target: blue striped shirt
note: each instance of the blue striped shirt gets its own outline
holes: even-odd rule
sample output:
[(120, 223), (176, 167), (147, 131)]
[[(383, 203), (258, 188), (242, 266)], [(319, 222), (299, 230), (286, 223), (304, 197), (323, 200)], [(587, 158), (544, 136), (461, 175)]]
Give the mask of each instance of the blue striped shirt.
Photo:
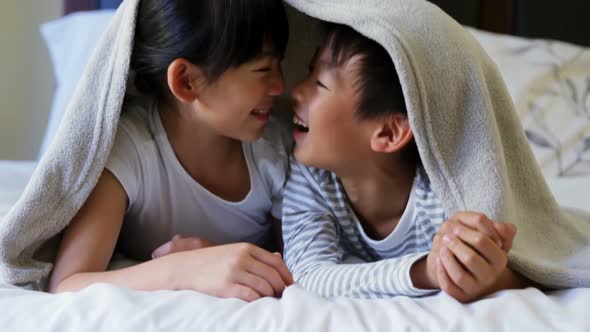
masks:
[[(400, 295), (413, 296), (421, 296), (430, 294), (437, 291), (418, 289), (414, 287), (410, 277), (410, 268), (418, 260), (428, 254), (431, 248), (432, 240), (440, 225), (445, 219), (445, 214), (440, 200), (432, 190), (426, 174), (421, 170), (417, 172), (406, 210), (393, 232), (385, 240), (377, 241), (367, 236), (348, 201), (344, 188), (336, 175), (328, 171), (304, 166), (298, 163), (292, 157), (289, 178), (285, 186), (283, 205), (283, 234), (285, 245), (284, 258), (296, 281), (305, 288), (325, 297), (345, 296), (359, 298), (382, 298)], [(362, 264), (350, 264), (352, 259), (361, 260)]]

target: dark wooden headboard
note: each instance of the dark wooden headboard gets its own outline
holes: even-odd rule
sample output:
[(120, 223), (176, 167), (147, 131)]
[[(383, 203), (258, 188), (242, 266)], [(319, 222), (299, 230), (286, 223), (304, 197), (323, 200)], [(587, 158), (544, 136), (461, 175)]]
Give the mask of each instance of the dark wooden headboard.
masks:
[[(526, 37), (555, 39), (572, 42), (583, 45), (590, 46), (590, 25), (586, 23), (590, 14), (590, 0), (564, 0), (558, 4), (553, 0), (429, 0), (437, 5), (463, 24), (475, 27), (483, 30)], [(64, 0), (64, 8), (66, 14), (79, 11), (114, 8), (118, 7), (122, 0)]]
[(565, 0), (558, 3), (554, 0), (428, 0), (438, 5), (461, 23), (484, 30), (530, 38), (539, 38), (560, 40), (575, 43), (581, 45), (590, 46), (590, 24), (588, 24), (590, 13), (590, 0)]
[[(456, 0), (431, 0), (435, 3), (447, 11), (453, 16), (466, 24), (490, 31), (509, 33), (512, 27), (512, 17), (513, 12), (511, 3), (515, 0), (470, 0), (463, 4), (458, 6)], [(123, 0), (64, 0), (64, 4), (65, 14), (81, 11), (116, 8)]]
[(118, 7), (123, 0), (64, 0), (64, 14), (68, 14), (80, 11), (85, 11), (103, 9), (114, 9)]

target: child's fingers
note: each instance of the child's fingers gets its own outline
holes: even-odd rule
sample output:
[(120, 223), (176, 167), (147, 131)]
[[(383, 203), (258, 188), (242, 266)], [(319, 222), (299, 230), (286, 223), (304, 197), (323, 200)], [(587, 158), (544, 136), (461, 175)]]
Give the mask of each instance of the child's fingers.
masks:
[[(507, 256), (505, 251), (494, 243), (486, 236), (476, 231), (468, 230), (459, 233), (457, 240), (451, 242), (456, 245), (448, 248), (462, 248), (461, 241), (472, 249), (476, 255), (467, 254), (465, 249), (461, 250), (463, 257), (459, 256), (459, 251), (454, 250), (463, 264), (465, 264), (475, 276), (477, 280), (484, 284), (490, 284), (500, 272), (505, 269), (507, 262)], [(484, 262), (485, 265), (480, 265), (479, 262)], [(465, 261), (470, 259), (470, 262)]]
[(476, 289), (477, 283), (475, 279), (471, 274), (471, 273), (464, 268), (454, 255), (448, 248), (443, 246), (440, 251), (440, 257), (442, 264), (446, 271), (452, 282), (464, 292), (467, 293), (471, 292)]
[(285, 282), (282, 277), (276, 269), (257, 260), (253, 258), (248, 264), (246, 271), (250, 273), (258, 276), (264, 279), (269, 283), (272, 288), (275, 295), (280, 296), (286, 287), (287, 286)]
[(490, 220), (487, 216), (481, 213), (471, 212), (457, 212), (451, 219), (457, 220), (469, 227), (479, 231), (486, 235), (499, 245), (497, 246), (503, 247), (502, 239), (500, 235), (494, 226), (494, 222)]
[(454, 283), (449, 276), (443, 264), (441, 259), (439, 258), (436, 263), (437, 267), (436, 269), (438, 282), (440, 289), (449, 295), (456, 299), (463, 298), (464, 292), (456, 285)]
[(503, 245), (502, 249), (508, 252), (511, 250), (515, 236), (516, 236), (517, 230), (516, 226), (514, 224), (506, 222), (502, 222), (500, 223), (494, 223), (494, 227), (495, 227), (497, 232), (499, 233), (503, 240)]
[(273, 288), (268, 281), (256, 274), (246, 272), (242, 273), (237, 281), (238, 283), (251, 289), (257, 292), (260, 296), (270, 297), (275, 296), (275, 292)]
[(227, 293), (225, 293), (223, 297), (238, 298), (247, 302), (251, 302), (260, 299), (262, 296), (257, 292), (249, 287), (238, 284), (235, 284), (227, 289)]
[[(503, 254), (502, 251), (503, 249), (493, 242), (494, 241), (484, 234), (480, 232), (467, 227), (459, 227), (454, 230), (453, 235), (468, 245), (474, 250), (482, 257), (490, 263), (496, 255)], [(450, 238), (453, 239), (452, 235)]]
[(487, 244), (487, 246), (493, 250), (501, 251), (501, 249), (485, 236), (478, 232), (474, 231), (462, 232), (461, 237), (457, 238), (446, 236), (443, 239), (447, 247), (453, 254), (457, 260), (461, 263), (464, 268), (468, 270), (478, 283), (488, 284), (493, 276), (494, 272), (490, 265), (477, 250), (481, 250), (486, 252), (485, 248), (479, 248), (475, 249), (476, 244), (480, 242), (480, 238), (484, 237), (485, 241), (482, 242)]
[(274, 268), (280, 274), (284, 281), (287, 286), (291, 286), (294, 282), (293, 277), (291, 273), (288, 269), (280, 255), (273, 254), (265, 250), (255, 246), (252, 246), (252, 250), (251, 253), (254, 258)]
[[(488, 283), (491, 277), (495, 276), (494, 272), (498, 273), (504, 269), (507, 263), (507, 259), (506, 252), (495, 244), (486, 236), (480, 233), (473, 231), (460, 232), (459, 239), (472, 248), (476, 252), (478, 257), (485, 261), (486, 265), (485, 266), (490, 269), (476, 275), (477, 279), (484, 283)], [(471, 259), (475, 263), (478, 259), (471, 257), (466, 257)], [(454, 244), (457, 241), (453, 241)]]
[(172, 240), (162, 245), (155, 250), (153, 252), (151, 256), (152, 256), (152, 259), (156, 259), (166, 255), (170, 253), (171, 251)]

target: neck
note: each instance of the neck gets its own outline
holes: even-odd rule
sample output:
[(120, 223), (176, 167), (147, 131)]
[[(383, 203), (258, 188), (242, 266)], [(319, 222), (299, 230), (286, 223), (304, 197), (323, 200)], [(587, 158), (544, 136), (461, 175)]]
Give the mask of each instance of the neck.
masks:
[(363, 171), (351, 173), (347, 176), (340, 177), (351, 205), (359, 218), (367, 234), (377, 239), (382, 239), (389, 235), (397, 225), (407, 206), (415, 175), (416, 167), (395, 161), (390, 158), (384, 158), (380, 160), (373, 160), (366, 164), (354, 169)]
[[(162, 123), (175, 154), (177, 158), (188, 171), (194, 170), (196, 164), (201, 169), (206, 169), (206, 165), (219, 165), (227, 161), (231, 156), (235, 156), (236, 149), (241, 149), (241, 142), (237, 140), (223, 136), (216, 132), (206, 125), (201, 122), (198, 117), (194, 116), (193, 112), (180, 106), (175, 106), (164, 105), (160, 107), (160, 116)], [(207, 159), (202, 157), (207, 155)]]

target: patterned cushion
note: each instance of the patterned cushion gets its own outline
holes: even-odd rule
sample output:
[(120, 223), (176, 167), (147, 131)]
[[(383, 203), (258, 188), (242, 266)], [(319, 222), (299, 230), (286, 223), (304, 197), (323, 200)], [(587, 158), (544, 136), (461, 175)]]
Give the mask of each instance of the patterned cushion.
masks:
[(534, 153), (544, 173), (554, 176), (590, 176), (590, 49), (562, 42), (547, 40), (535, 40), (489, 33), (471, 29), (470, 30), (498, 65), (513, 98)]

